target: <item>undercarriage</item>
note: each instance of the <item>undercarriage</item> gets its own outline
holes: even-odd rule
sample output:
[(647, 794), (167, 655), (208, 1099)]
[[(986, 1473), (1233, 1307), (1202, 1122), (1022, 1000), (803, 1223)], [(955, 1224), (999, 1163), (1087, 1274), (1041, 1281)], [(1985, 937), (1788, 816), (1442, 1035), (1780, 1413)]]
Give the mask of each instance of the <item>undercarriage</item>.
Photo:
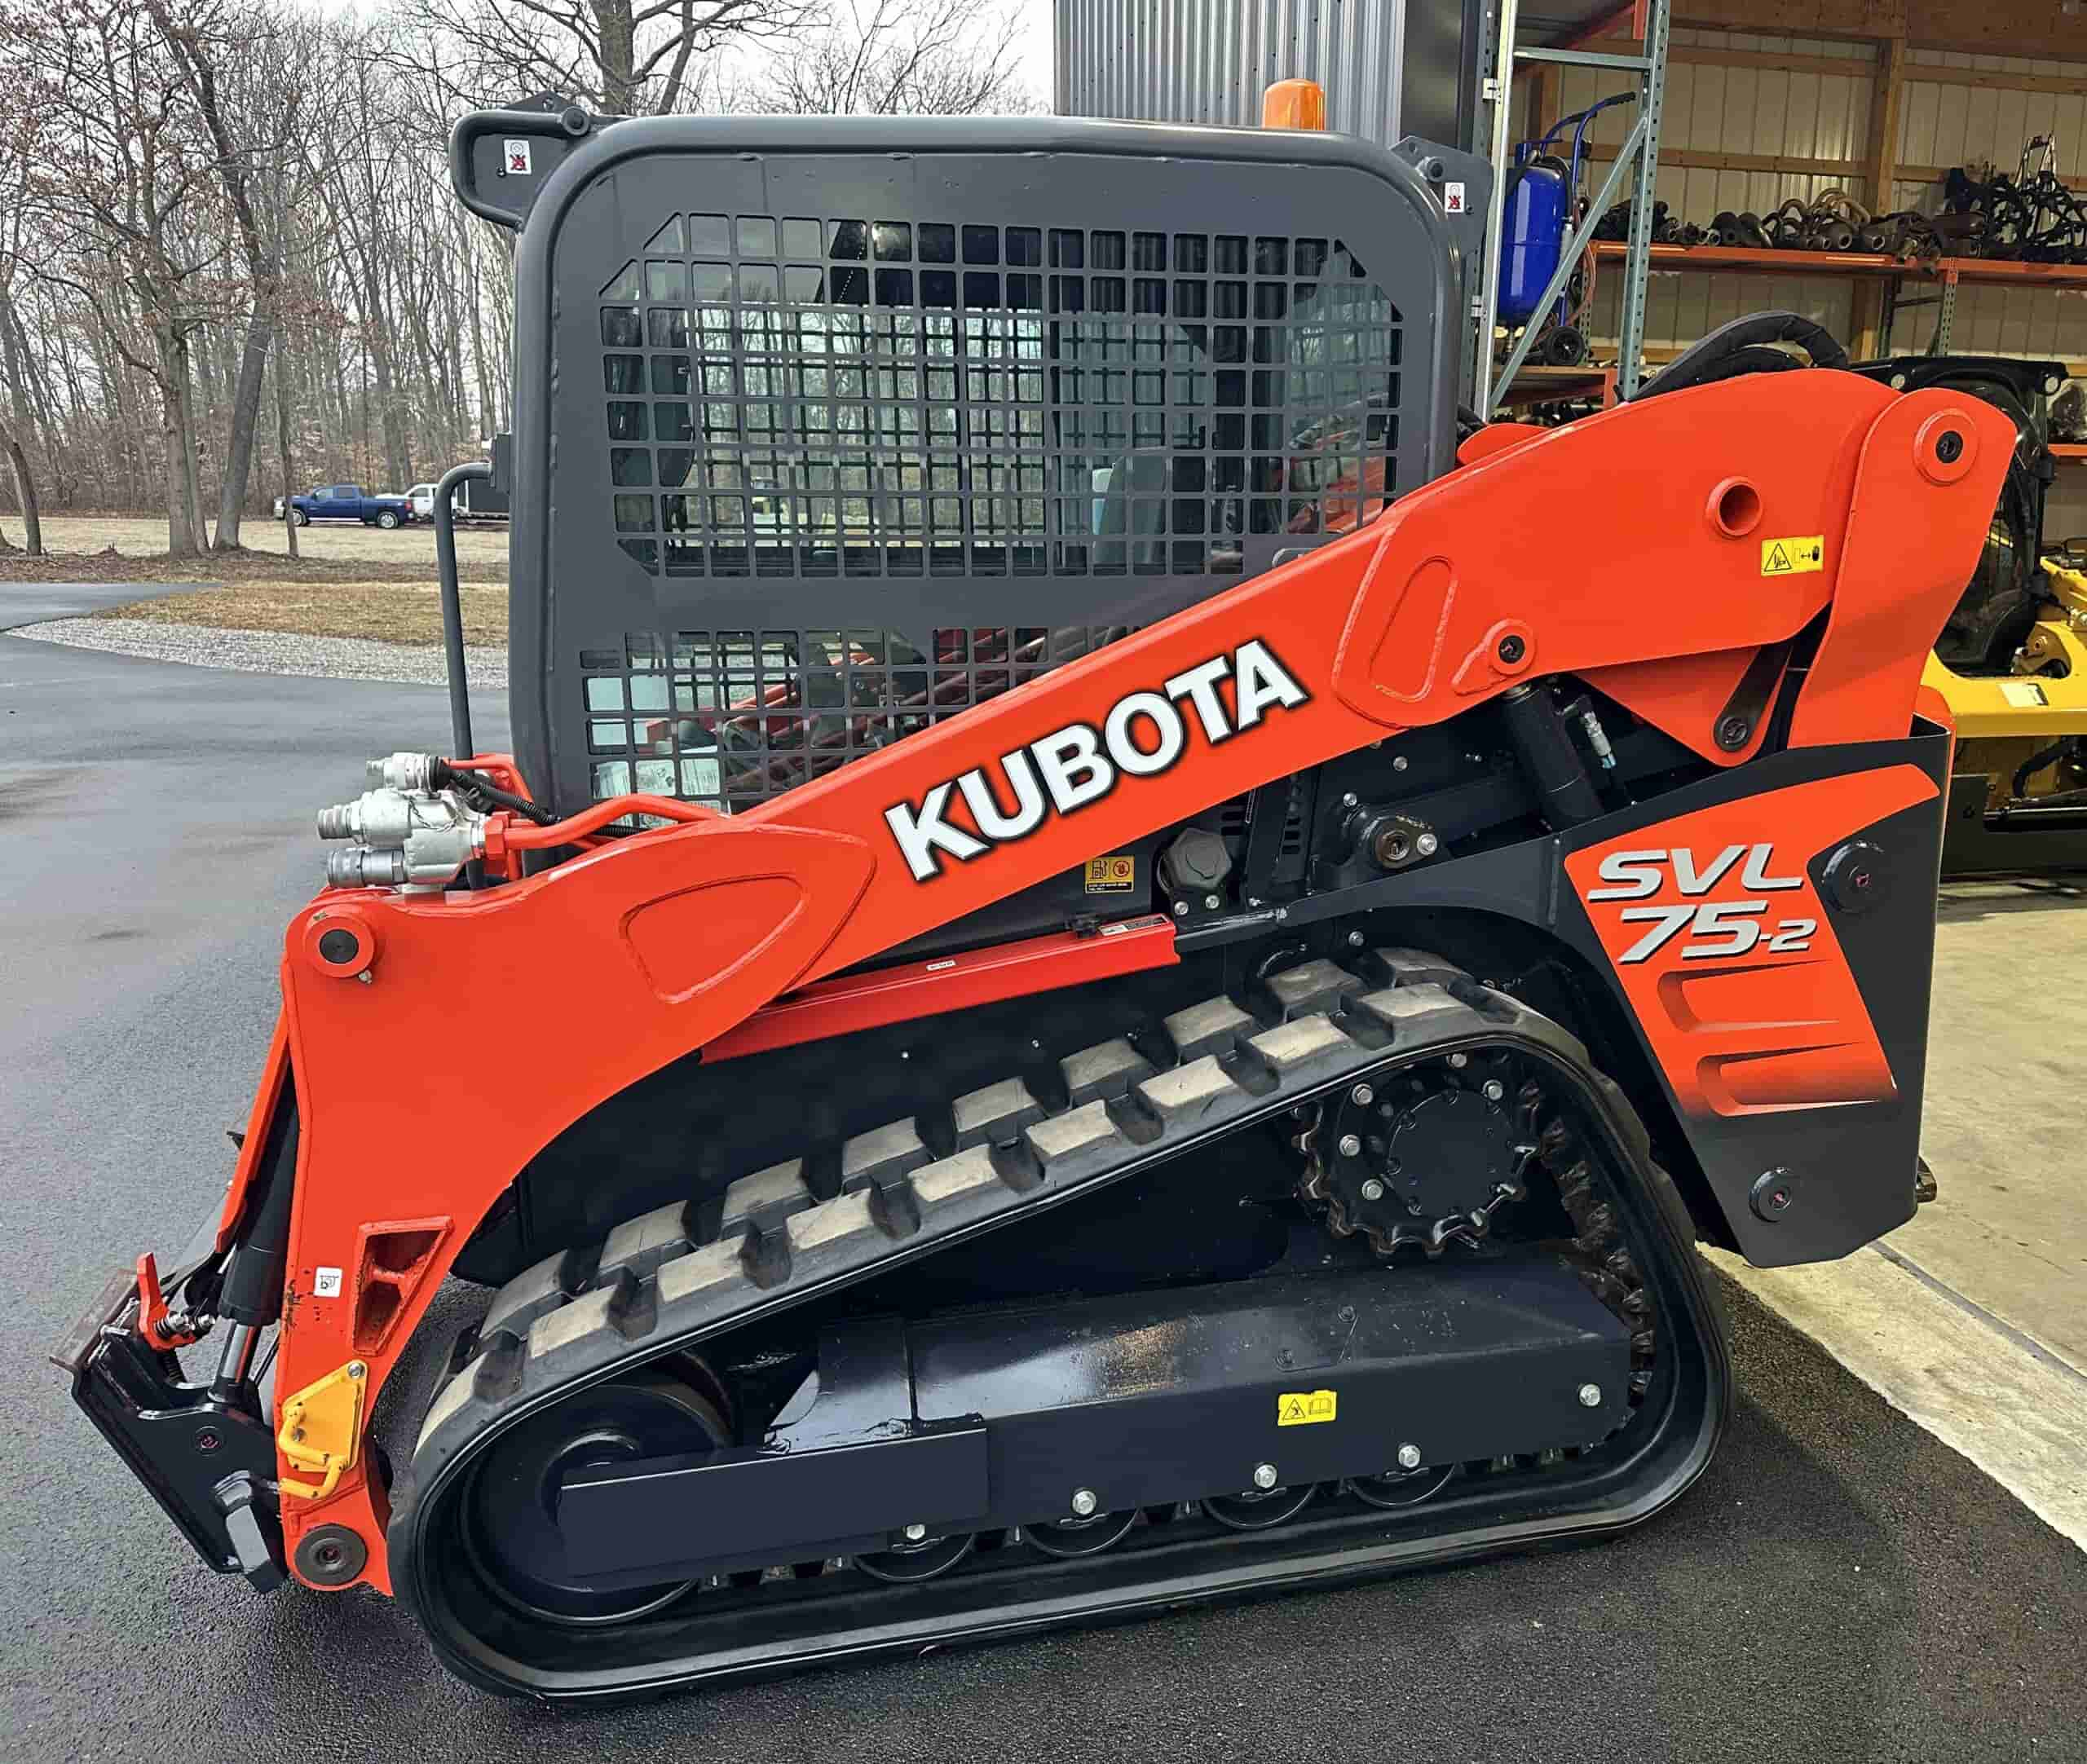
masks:
[[(1035, 1047), (1010, 1076), (646, 1215), (522, 1272), (452, 1350), (390, 1524), (399, 1585), (452, 1665), (492, 1688), (579, 1698), (762, 1672), (1347, 1577), (1617, 1528), (1674, 1499), (1707, 1462), (1728, 1400), (1723, 1347), (1680, 1205), (1629, 1107), (1556, 1024), (1437, 959), (1402, 949), (1282, 967), (1238, 1001), (1220, 994), (1165, 1012), (1117, 1002), (1118, 1035), (1052, 1059)], [(718, 1067), (717, 1081), (759, 1095), (758, 1057)], [(837, 1070), (867, 1051), (836, 1047)]]

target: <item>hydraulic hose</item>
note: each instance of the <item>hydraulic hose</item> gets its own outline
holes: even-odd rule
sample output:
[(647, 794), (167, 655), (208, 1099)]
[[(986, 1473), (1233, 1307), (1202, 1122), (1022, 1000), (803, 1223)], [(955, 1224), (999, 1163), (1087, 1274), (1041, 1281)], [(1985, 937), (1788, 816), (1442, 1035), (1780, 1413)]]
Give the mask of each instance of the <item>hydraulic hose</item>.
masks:
[(647, 814), (689, 824), (714, 818), (717, 811), (677, 800), (646, 794), (632, 794), (598, 803), (565, 820), (545, 826), (510, 827), (504, 837), (509, 849), (543, 849), (571, 844), (625, 816)]

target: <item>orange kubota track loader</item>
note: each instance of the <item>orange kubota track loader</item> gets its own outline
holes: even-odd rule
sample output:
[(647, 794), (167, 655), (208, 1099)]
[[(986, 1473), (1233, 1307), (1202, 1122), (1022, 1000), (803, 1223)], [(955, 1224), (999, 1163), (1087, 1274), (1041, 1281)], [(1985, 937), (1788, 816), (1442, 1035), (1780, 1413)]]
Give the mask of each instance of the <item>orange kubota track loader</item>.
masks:
[[(1717, 1443), (1730, 1376), (1697, 1238), (1772, 1265), (1844, 1255), (1913, 1212), (1947, 732), (1919, 686), (1925, 657), (1977, 559), (2014, 436), (1979, 400), (1838, 373), (1666, 376), (1672, 390), (1559, 430), (1459, 432), (1455, 374), (1478, 162), (1414, 142), (1392, 153), (1331, 135), (1041, 121), (596, 119), (577, 111), (474, 116), (455, 139), (461, 200), (517, 232), (510, 754), (474, 753), (458, 669), (455, 753), (377, 761), (364, 796), (321, 815), (330, 881), (288, 928), (279, 1021), (223, 1216), (163, 1281), (149, 1257), (116, 1281), (60, 1352), (80, 1403), (214, 1568), (402, 1597), (453, 1669), (496, 1690), (585, 1699), (1340, 1578), (1634, 1524), (1682, 1493)], [(443, 1282), (478, 1282), (474, 1322), (428, 1338)]]

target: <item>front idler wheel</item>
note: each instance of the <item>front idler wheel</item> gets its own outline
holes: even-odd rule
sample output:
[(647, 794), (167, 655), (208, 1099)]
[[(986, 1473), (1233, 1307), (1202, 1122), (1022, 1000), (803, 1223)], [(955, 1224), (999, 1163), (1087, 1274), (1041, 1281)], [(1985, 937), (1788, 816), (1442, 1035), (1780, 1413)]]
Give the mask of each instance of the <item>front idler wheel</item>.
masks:
[(892, 1584), (911, 1584), (930, 1580), (951, 1569), (972, 1551), (975, 1541), (974, 1534), (911, 1537), (885, 1550), (863, 1554), (855, 1558), (856, 1566), (873, 1578)]
[(686, 1580), (611, 1590), (595, 1588), (567, 1570), (557, 1510), (564, 1479), (574, 1471), (670, 1454), (705, 1453), (730, 1444), (730, 1430), (718, 1408), (696, 1381), (700, 1369), (691, 1365), (686, 1378), (660, 1368), (637, 1371), (591, 1387), (523, 1422), (488, 1453), (464, 1493), (461, 1535), (466, 1555), (488, 1589), (504, 1603), (547, 1624), (567, 1627), (602, 1627), (646, 1616), (680, 1599), (696, 1583)]

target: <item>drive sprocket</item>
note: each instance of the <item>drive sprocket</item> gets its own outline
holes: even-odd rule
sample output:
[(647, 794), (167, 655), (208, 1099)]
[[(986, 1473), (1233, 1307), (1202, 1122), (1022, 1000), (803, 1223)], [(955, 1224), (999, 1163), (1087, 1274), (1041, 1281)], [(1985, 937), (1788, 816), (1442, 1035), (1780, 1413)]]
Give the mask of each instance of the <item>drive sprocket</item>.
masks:
[(1319, 1106), (1297, 1143), (1309, 1159), (1301, 1184), (1304, 1198), (1323, 1207), (1328, 1227), (1338, 1236), (1362, 1235), (1380, 1256), (1410, 1245), (1436, 1258), (1454, 1241), (1474, 1246), (1489, 1234), (1494, 1214), (1525, 1194), (1524, 1171), (1537, 1147), (1516, 1119), (1522, 1109), (1507, 1058), (1452, 1054), (1379, 1086), (1361, 1082)]

